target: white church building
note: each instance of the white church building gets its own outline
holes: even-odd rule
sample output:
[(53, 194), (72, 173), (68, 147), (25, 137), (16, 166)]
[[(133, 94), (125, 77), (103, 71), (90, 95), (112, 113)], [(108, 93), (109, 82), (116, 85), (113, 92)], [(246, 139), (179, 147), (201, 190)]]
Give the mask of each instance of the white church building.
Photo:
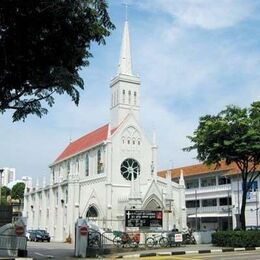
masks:
[(162, 230), (170, 230), (175, 225), (180, 230), (186, 228), (185, 185), (182, 175), (178, 183), (171, 181), (170, 172), (166, 178), (157, 176), (157, 147), (154, 136), (151, 141), (142, 129), (139, 119), (139, 109), (141, 104), (140, 95), (140, 78), (133, 74), (132, 70), (128, 22), (126, 21), (124, 27), (118, 73), (110, 82), (111, 96), (110, 119), (108, 123), (70, 143), (67, 146), (50, 166), (50, 184), (28, 190), (25, 194), (24, 203), (24, 215), (27, 219), (27, 229), (46, 229), (55, 241), (65, 241), (69, 236), (74, 238), (74, 225), (78, 217), (93, 219), (99, 227), (108, 230), (125, 230), (125, 216), (126, 210), (162, 210)]

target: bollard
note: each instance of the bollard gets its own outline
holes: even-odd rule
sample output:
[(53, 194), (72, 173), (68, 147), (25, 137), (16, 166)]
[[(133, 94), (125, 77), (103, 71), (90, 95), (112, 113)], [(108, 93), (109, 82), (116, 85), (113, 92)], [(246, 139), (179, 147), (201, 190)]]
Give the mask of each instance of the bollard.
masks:
[(86, 257), (86, 253), (88, 240), (88, 231), (89, 227), (88, 227), (86, 219), (79, 218), (76, 222), (75, 225), (75, 244), (74, 255), (77, 257)]

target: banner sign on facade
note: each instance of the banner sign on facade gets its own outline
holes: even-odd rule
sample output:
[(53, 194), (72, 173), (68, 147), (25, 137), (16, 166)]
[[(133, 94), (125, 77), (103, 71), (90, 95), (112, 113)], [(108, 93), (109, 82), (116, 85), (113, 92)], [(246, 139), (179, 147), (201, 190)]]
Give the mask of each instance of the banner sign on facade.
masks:
[(140, 210), (139, 210), (126, 210), (125, 213), (125, 226), (128, 227), (162, 227), (163, 216), (163, 212), (161, 211)]

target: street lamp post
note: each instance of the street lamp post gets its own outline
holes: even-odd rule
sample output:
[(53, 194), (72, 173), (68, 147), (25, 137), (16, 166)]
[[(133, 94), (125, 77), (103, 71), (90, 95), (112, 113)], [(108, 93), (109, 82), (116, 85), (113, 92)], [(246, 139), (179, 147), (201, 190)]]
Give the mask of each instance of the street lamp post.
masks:
[(228, 204), (227, 202), (228, 206), (228, 232), (230, 229), (230, 200), (229, 202), (230, 198), (230, 193), (228, 189)]
[(5, 169), (0, 169), (0, 206), (1, 204), (1, 199), (2, 201), (1, 193), (2, 189), (1, 191), (2, 187), (2, 174), (4, 170)]
[(255, 208), (256, 212), (256, 225), (258, 229), (258, 213), (259, 209), (258, 204), (258, 189), (257, 187), (256, 194), (256, 210)]

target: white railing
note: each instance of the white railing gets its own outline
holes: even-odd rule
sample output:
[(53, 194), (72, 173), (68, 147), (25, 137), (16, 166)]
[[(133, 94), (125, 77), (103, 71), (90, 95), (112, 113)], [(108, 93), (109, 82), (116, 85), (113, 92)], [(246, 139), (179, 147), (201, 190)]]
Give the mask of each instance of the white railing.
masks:
[(186, 195), (190, 195), (195, 194), (196, 191), (197, 193), (198, 194), (202, 193), (215, 192), (222, 191), (226, 191), (230, 190), (231, 192), (231, 184), (225, 184), (223, 185), (211, 186), (195, 188), (190, 189), (186, 189), (185, 192)]
[[(224, 205), (226, 206), (220, 206), (204, 207), (198, 207), (197, 209), (197, 213), (219, 213), (228, 212), (228, 208), (231, 208), (231, 206), (230, 206)], [(196, 212), (196, 208), (187, 208), (187, 214), (195, 214)]]

